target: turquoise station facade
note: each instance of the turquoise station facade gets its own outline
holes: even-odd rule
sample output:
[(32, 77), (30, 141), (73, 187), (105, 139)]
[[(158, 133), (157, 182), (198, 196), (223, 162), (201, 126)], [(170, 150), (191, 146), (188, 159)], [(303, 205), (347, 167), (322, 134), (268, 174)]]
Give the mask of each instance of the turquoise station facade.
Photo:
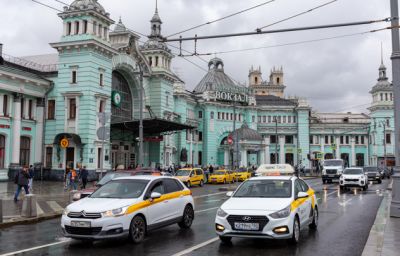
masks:
[(348, 166), (381, 165), (393, 165), (394, 141), (393, 88), (387, 77), (383, 60), (379, 70), (378, 82), (370, 91), (372, 101), (368, 114), (356, 113), (321, 113), (314, 110), (305, 98), (286, 98), (283, 68), (273, 68), (268, 79), (263, 79), (261, 68), (250, 68), (248, 86), (237, 84), (224, 71), (225, 64), (222, 59), (214, 58), (209, 61), (207, 74), (195, 85), (187, 85), (170, 69), (174, 56), (169, 48), (163, 41), (161, 20), (157, 8), (149, 25), (150, 35), (145, 43), (139, 43), (139, 36), (126, 28), (121, 19), (111, 28), (114, 23), (109, 14), (96, 0), (76, 0), (58, 15), (62, 21), (63, 34), (59, 41), (50, 44), (58, 54), (32, 56), (17, 58), (2, 54), (0, 69), (0, 180), (12, 176), (12, 172), (24, 165), (36, 164), (39, 170), (41, 166), (46, 180), (61, 180), (66, 168), (85, 165), (92, 174), (104, 170), (136, 167), (138, 163), (138, 129), (140, 88), (143, 88), (144, 138), (144, 165), (153, 167), (179, 165), (250, 166), (265, 163), (278, 163), (301, 164), (307, 167), (315, 167), (320, 159), (343, 158)]

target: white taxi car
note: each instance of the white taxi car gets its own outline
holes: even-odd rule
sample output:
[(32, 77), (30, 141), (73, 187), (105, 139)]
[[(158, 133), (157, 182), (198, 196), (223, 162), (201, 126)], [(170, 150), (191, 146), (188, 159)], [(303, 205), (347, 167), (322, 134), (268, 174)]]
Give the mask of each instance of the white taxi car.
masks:
[(89, 196), (71, 204), (66, 207), (62, 216), (61, 225), (64, 236), (80, 240), (94, 240), (129, 236), (134, 243), (138, 243), (142, 241), (148, 231), (168, 225), (176, 223), (182, 228), (186, 229), (191, 227), (194, 217), (194, 204), (191, 191), (184, 186), (178, 179), (170, 177), (152, 176), (129, 176), (115, 179), (107, 183)]
[(215, 222), (216, 232), (219, 236), (222, 242), (229, 243), (232, 237), (253, 238), (282, 239), (288, 239), (293, 243), (298, 243), (300, 236), (300, 230), (308, 225), (312, 229), (316, 229), (318, 224), (318, 210), (317, 199), (313, 190), (300, 178), (293, 176), (262, 176), (249, 179), (240, 185), (235, 192), (228, 192), (227, 195), (231, 197), (223, 204), (217, 212)]

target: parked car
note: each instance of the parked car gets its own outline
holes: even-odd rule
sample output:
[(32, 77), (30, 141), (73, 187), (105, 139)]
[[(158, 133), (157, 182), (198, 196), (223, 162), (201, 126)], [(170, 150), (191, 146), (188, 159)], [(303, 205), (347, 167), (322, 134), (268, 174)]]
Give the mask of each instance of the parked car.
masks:
[(212, 174), (210, 175), (209, 179), (209, 183), (222, 183), (227, 184), (225, 183), (230, 183), (234, 182), (233, 180), (233, 176), (227, 171), (229, 170), (217, 170)]
[(201, 188), (204, 184), (204, 173), (202, 169), (198, 168), (185, 168), (178, 170), (175, 175), (177, 179), (178, 178), (181, 181), (189, 188), (194, 185), (199, 185)]
[(383, 170), (382, 170), (375, 166), (366, 166), (365, 168), (364, 166), (364, 171), (368, 178), (368, 181), (375, 181), (379, 183), (382, 183), (383, 175)]
[(244, 181), (252, 177), (252, 169), (243, 168), (239, 168), (241, 169), (236, 170), (235, 175), (236, 173), (236, 179), (239, 181)]

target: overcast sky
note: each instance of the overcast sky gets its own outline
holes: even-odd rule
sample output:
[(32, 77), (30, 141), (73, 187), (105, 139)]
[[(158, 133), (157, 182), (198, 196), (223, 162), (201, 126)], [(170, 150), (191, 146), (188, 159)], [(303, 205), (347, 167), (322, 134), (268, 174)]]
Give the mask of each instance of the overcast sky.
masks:
[[(286, 95), (308, 98), (315, 111), (340, 112), (355, 111), (367, 113), (366, 107), (371, 101), (369, 91), (376, 82), (380, 60), (380, 46), (383, 42), (383, 57), (391, 80), (391, 65), (390, 61), (391, 47), (390, 30), (342, 38), (288, 46), (272, 47), (259, 50), (216, 55), (224, 60), (225, 72), (237, 81), (244, 83), (248, 81), (248, 71), (251, 66), (261, 66), (264, 80), (268, 79), (270, 70), (274, 66), (283, 66), (285, 75)], [(36, 55), (56, 52), (49, 46), (49, 42), (58, 42), (62, 32), (62, 23), (55, 10), (44, 7), (29, 0), (0, 0), (0, 42), (4, 44), (4, 52), (14, 56)], [(158, 0), (159, 13), (163, 22), (162, 33), (166, 36), (183, 30), (265, 2), (265, 0)], [(247, 32), (325, 3), (331, 0), (276, 0), (271, 3), (222, 21), (182, 34), (183, 36), (206, 35), (225, 33)], [(317, 10), (266, 29), (274, 29), (380, 19), (390, 16), (390, 0), (340, 0)], [(260, 35), (199, 41), (197, 51), (201, 54), (240, 49), (278, 45), (363, 32), (386, 27), (388, 22), (363, 26), (278, 34)], [(150, 20), (154, 12), (155, 0), (98, 0), (116, 22), (120, 16), (127, 27), (144, 34), (150, 34)], [(174, 57), (173, 68), (186, 83), (187, 89), (192, 90), (205, 74), (205, 71), (179, 57)], [(54, 0), (37, 0), (61, 10), (63, 5)], [(196, 57), (190, 57), (189, 60), (207, 70), (207, 63)], [(182, 45), (186, 50), (194, 51), (193, 43), (186, 42)], [(215, 55), (202, 57), (206, 62)], [(62, 0), (70, 4), (73, 0)], [(142, 36), (140, 40), (148, 40)]]

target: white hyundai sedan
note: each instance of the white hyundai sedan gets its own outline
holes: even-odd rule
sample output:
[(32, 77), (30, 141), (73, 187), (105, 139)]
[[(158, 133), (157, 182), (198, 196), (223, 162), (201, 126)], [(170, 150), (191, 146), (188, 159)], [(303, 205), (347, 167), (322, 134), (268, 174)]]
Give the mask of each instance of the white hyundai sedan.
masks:
[(131, 176), (118, 178), (108, 182), (89, 196), (71, 204), (66, 207), (62, 216), (61, 225), (64, 236), (80, 240), (94, 240), (129, 236), (133, 242), (138, 243), (143, 240), (147, 231), (176, 223), (182, 228), (186, 229), (190, 227), (194, 218), (194, 204), (191, 191), (184, 186), (180, 181), (172, 177), (150, 176)]
[(234, 192), (228, 192), (227, 195), (231, 197), (223, 204), (217, 212), (215, 222), (216, 232), (219, 236), (222, 242), (229, 243), (233, 237), (250, 238), (283, 239), (288, 239), (293, 243), (298, 243), (300, 236), (300, 230), (308, 225), (312, 229), (316, 229), (318, 224), (318, 210), (317, 199), (313, 190), (300, 178), (293, 176), (267, 176), (252, 178), (246, 181)]

